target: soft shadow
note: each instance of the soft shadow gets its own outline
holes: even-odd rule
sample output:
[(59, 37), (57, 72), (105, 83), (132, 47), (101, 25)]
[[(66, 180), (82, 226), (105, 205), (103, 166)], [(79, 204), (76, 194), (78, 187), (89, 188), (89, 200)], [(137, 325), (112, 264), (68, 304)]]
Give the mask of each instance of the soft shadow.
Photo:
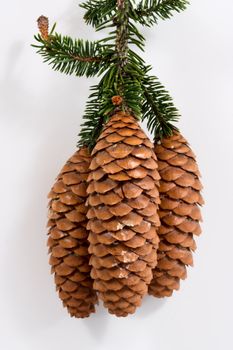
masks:
[(87, 319), (83, 319), (83, 324), (84, 324), (91, 335), (93, 337), (98, 340), (102, 339), (105, 336), (108, 323), (110, 315), (108, 314), (107, 309), (104, 309), (101, 300), (96, 308), (96, 313), (92, 315)]
[(141, 319), (141, 318), (145, 318), (149, 317), (153, 314), (155, 315), (165, 304), (167, 300), (166, 298), (161, 299), (152, 297), (148, 295), (143, 298), (142, 306), (136, 311), (136, 312), (135, 316)]

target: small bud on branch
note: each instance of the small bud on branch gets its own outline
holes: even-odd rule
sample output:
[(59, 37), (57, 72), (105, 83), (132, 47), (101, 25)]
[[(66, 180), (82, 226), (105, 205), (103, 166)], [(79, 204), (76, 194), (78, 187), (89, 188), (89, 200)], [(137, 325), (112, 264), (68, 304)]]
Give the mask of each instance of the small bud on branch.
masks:
[(41, 35), (44, 40), (48, 40), (49, 36), (49, 32), (48, 34), (49, 28), (49, 22), (48, 18), (44, 16), (40, 16), (37, 21), (39, 30)]
[(123, 101), (122, 97), (117, 95), (118, 96), (114, 96), (111, 98), (113, 105), (117, 106), (121, 105)]

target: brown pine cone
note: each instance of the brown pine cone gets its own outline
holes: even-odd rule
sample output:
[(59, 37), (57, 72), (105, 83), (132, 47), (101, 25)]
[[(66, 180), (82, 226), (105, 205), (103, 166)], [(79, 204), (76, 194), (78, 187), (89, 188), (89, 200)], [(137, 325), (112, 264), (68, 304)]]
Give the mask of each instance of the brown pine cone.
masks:
[(94, 288), (98, 291), (101, 298), (111, 314), (118, 316), (125, 316), (135, 312), (136, 307), (140, 305), (142, 298), (148, 291), (148, 285), (152, 278), (152, 268), (156, 267), (158, 242), (157, 229), (160, 223), (157, 212), (159, 197), (158, 189), (159, 175), (157, 169), (157, 160), (153, 150), (153, 146), (134, 118), (122, 112), (117, 112), (106, 125), (92, 153), (93, 158), (90, 167), (91, 171), (88, 178), (89, 185), (87, 191), (89, 195), (88, 200), (90, 208), (87, 215), (89, 219), (88, 228), (90, 232), (89, 236), (90, 246), (89, 251), (92, 255), (90, 261), (92, 268), (91, 275), (94, 280)]
[(173, 290), (179, 290), (180, 280), (186, 278), (186, 265), (193, 265), (192, 252), (196, 247), (193, 236), (201, 233), (199, 221), (201, 221), (201, 215), (199, 205), (203, 205), (203, 200), (199, 190), (203, 189), (199, 179), (200, 174), (198, 168), (195, 157), (186, 140), (178, 132), (174, 132), (173, 136), (162, 139), (160, 143), (155, 145), (155, 153), (158, 158), (158, 167), (161, 178), (160, 185), (160, 195), (161, 203), (159, 209), (159, 213), (161, 224), (158, 232), (160, 240), (158, 252), (158, 265), (153, 271), (154, 277), (149, 287), (149, 294), (158, 297), (172, 296)]
[(87, 195), (86, 190), (87, 184), (86, 182), (89, 171), (90, 159), (90, 155), (87, 148), (82, 148), (75, 153), (68, 161), (62, 169), (51, 191), (48, 196), (51, 199), (49, 205), (49, 233), (48, 243), (50, 255), (50, 264), (55, 275), (55, 281), (59, 296), (70, 315), (80, 318), (88, 317), (93, 312), (95, 312), (95, 305), (97, 301), (97, 297), (93, 287), (93, 282), (90, 276), (90, 270), (88, 249), (89, 243), (87, 239), (88, 234), (86, 229), (87, 221), (86, 215), (87, 211), (85, 204)]

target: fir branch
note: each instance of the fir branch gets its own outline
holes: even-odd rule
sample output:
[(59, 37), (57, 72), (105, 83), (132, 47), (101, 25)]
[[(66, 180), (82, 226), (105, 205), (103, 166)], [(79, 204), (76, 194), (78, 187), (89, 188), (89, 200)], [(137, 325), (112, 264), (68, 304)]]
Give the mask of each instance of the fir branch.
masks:
[[(141, 70), (135, 70), (134, 64), (130, 60), (125, 67), (125, 75), (123, 79), (118, 73), (118, 68), (113, 62), (108, 70), (102, 78), (99, 84), (90, 89), (93, 91), (88, 100), (83, 119), (85, 119), (79, 134), (80, 140), (78, 144), (80, 146), (87, 145), (91, 148), (95, 145), (96, 141), (100, 134), (104, 125), (112, 114), (119, 109), (127, 111), (133, 114), (136, 118), (140, 119), (141, 115), (141, 109), (143, 98), (143, 92), (140, 81), (141, 77)], [(122, 99), (119, 107), (114, 104), (112, 98), (113, 96), (117, 96)], [(119, 86), (121, 86), (122, 95), (118, 96), (119, 90)]]
[(174, 12), (180, 12), (186, 9), (187, 5), (189, 4), (189, 0), (141, 0), (137, 8), (133, 12), (134, 20), (146, 26), (150, 26), (157, 23), (158, 19), (162, 19), (163, 20), (171, 18), (174, 14)]
[(144, 38), (134, 24), (136, 22), (149, 26), (156, 22), (159, 18), (163, 19), (170, 18), (174, 11), (180, 12), (186, 8), (188, 0), (141, 0), (137, 7), (134, 0), (88, 0), (80, 6), (86, 10), (84, 19), (98, 30), (113, 26), (108, 36), (100, 40), (92, 42), (79, 39), (74, 39), (54, 33), (55, 25), (49, 34), (48, 29), (48, 19), (42, 15), (38, 22), (40, 33), (35, 38), (38, 44), (32, 46), (36, 47), (46, 62), (52, 65), (53, 69), (69, 74), (74, 74), (78, 76), (86, 75), (88, 77), (96, 75), (102, 76), (98, 85), (93, 86), (86, 107), (81, 130), (79, 134), (80, 138), (78, 146), (94, 147), (103, 127), (115, 111), (122, 110), (130, 113), (139, 119), (147, 120), (147, 125), (155, 140), (171, 134), (176, 127), (172, 124), (178, 120), (179, 114), (168, 93), (155, 76), (149, 76), (150, 68), (139, 55), (130, 48), (132, 44), (142, 50), (144, 49)]
[(141, 117), (142, 112), (143, 92), (142, 85), (141, 87), (140, 81), (133, 73), (132, 75), (128, 75), (124, 80), (123, 85), (123, 100), (127, 108), (126, 110), (132, 114), (138, 119), (142, 118)]
[(92, 42), (79, 39), (73, 39), (68, 36), (62, 36), (57, 33), (52, 35), (50, 34), (46, 40), (39, 34), (35, 36), (36, 41), (41, 45), (31, 45), (37, 49), (37, 52), (43, 57), (44, 61), (50, 64), (54, 70), (67, 74), (74, 74), (77, 76), (81, 76), (85, 75), (88, 77), (96, 75), (100, 70), (107, 69), (107, 62), (111, 56), (112, 52), (108, 49), (105, 49), (98, 41)]
[(92, 92), (89, 97), (83, 118), (84, 122), (81, 126), (81, 130), (79, 134), (79, 141), (77, 145), (78, 147), (87, 146), (91, 149), (93, 148), (95, 144), (97, 139), (101, 133), (104, 122), (104, 115), (99, 115), (101, 101), (100, 88), (100, 83), (99, 85), (91, 87)]
[(116, 13), (116, 0), (89, 0), (79, 5), (81, 7), (86, 10), (86, 12), (84, 16), (84, 18), (87, 24), (91, 24), (92, 26), (100, 29), (100, 26), (104, 25), (108, 25), (110, 21), (112, 21)]
[(81, 126), (81, 130), (79, 134), (80, 140), (77, 146), (82, 146), (87, 145), (90, 149), (94, 146), (100, 134), (105, 123), (108, 121), (109, 117), (114, 111), (116, 107), (112, 102), (112, 96), (116, 95), (115, 82), (117, 78), (117, 69), (115, 65), (112, 65), (102, 78), (99, 84), (92, 87), (91, 90), (92, 92), (87, 102), (85, 112), (83, 118), (84, 122)]
[(160, 139), (165, 136), (170, 136), (174, 129), (178, 129), (172, 124), (178, 121), (180, 115), (176, 107), (174, 106), (173, 101), (169, 94), (164, 87), (155, 76), (150, 76), (146, 74), (142, 82), (142, 87), (144, 94), (144, 101), (142, 105), (143, 116), (143, 120), (147, 120), (147, 125), (148, 129), (153, 135), (155, 140)]

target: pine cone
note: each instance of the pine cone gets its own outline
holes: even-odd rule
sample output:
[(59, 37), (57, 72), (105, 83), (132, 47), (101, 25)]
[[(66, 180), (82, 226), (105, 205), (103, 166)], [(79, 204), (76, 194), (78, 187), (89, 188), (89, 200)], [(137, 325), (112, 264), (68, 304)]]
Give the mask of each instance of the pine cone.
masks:
[(87, 221), (86, 214), (88, 209), (85, 205), (86, 199), (86, 180), (88, 175), (90, 162), (90, 156), (86, 147), (79, 150), (70, 158), (61, 171), (48, 197), (51, 199), (49, 205), (49, 236), (48, 243), (50, 255), (50, 263), (52, 267), (52, 271), (55, 275), (55, 282), (60, 297), (71, 316), (80, 318), (87, 317), (96, 310), (94, 306), (97, 301), (97, 296), (93, 289), (93, 282), (90, 276), (90, 270), (87, 238), (88, 234), (86, 229)]
[(201, 232), (200, 224), (201, 216), (199, 206), (203, 204), (203, 200), (199, 190), (203, 189), (199, 179), (199, 172), (195, 157), (187, 142), (178, 132), (174, 132), (173, 136), (162, 139), (161, 143), (155, 145), (155, 153), (158, 158), (158, 167), (161, 178), (160, 185), (160, 197), (161, 201), (159, 213), (161, 224), (158, 232), (160, 240), (158, 252), (158, 264), (153, 273), (154, 277), (149, 287), (149, 294), (158, 297), (172, 296), (173, 290), (179, 290), (180, 279), (186, 279), (186, 265), (193, 265), (192, 252), (196, 247), (193, 235), (199, 235)]
[(117, 112), (106, 125), (92, 153), (93, 157), (90, 167), (92, 171), (88, 178), (89, 185), (87, 191), (89, 195), (88, 200), (90, 207), (87, 215), (89, 219), (88, 227), (90, 231), (89, 237), (90, 245), (89, 251), (92, 255), (90, 261), (92, 268), (91, 275), (94, 280), (94, 286), (110, 313), (119, 316), (126, 316), (134, 312), (137, 306), (141, 304), (142, 297), (147, 293), (149, 284), (152, 278), (152, 270), (157, 262), (157, 252), (158, 243), (157, 228), (160, 224), (157, 212), (159, 197), (158, 189), (159, 175), (157, 169), (157, 160), (153, 150), (153, 146), (136, 121), (133, 117), (122, 112)]

